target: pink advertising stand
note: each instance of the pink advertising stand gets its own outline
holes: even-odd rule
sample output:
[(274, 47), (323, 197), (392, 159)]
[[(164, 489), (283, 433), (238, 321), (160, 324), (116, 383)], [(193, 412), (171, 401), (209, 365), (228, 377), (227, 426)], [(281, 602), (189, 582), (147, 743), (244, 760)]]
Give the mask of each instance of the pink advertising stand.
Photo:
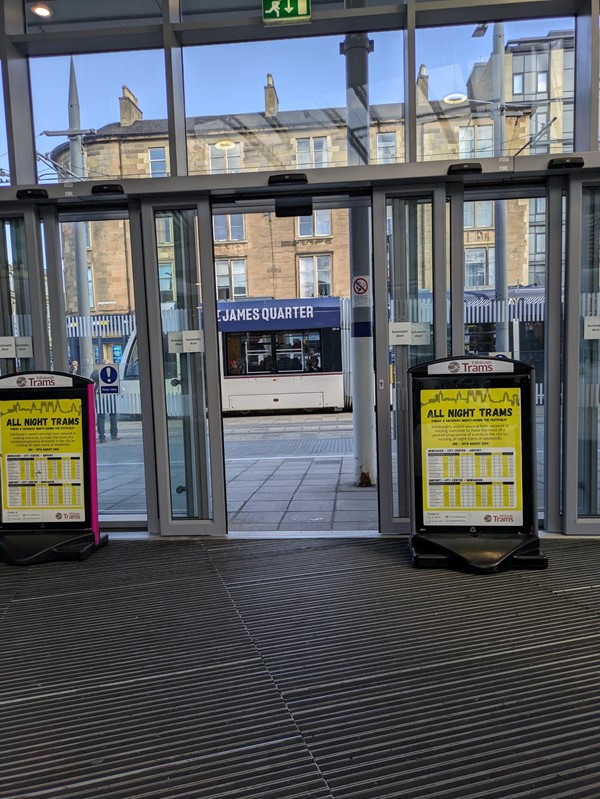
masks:
[(12, 564), (27, 565), (57, 560), (83, 560), (108, 542), (108, 536), (99, 534), (94, 419), (94, 385), (91, 380), (73, 375), (55, 372), (27, 372), (0, 377), (0, 558)]

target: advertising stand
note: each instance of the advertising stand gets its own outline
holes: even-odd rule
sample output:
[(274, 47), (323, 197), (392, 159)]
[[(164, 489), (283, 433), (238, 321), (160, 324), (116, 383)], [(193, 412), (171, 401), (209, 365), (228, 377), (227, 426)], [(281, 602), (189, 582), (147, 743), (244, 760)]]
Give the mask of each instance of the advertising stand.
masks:
[(92, 381), (75, 375), (52, 372), (26, 372), (0, 377), (0, 558), (12, 564), (26, 565), (56, 560), (83, 560), (108, 541), (108, 536), (99, 534), (94, 419), (94, 385)]
[(545, 569), (548, 559), (541, 553), (537, 529), (534, 369), (531, 365), (503, 357), (491, 358), (465, 356), (420, 364), (408, 369), (411, 436), (412, 529), (409, 546), (414, 565), (418, 567), (463, 567), (479, 572), (494, 572), (507, 567)]

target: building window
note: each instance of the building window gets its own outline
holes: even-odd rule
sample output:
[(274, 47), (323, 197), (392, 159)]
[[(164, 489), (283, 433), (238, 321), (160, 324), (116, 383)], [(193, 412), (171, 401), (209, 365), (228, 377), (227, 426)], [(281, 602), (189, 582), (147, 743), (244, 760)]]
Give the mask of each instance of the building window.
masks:
[(211, 144), (209, 148), (210, 156), (210, 172), (213, 174), (236, 173), (241, 171), (241, 160), (240, 143), (229, 142), (219, 142), (215, 144)]
[(158, 245), (162, 245), (171, 244), (173, 241), (173, 219), (171, 215), (163, 215), (165, 216), (157, 215), (155, 219), (157, 242)]
[(395, 132), (389, 132), (385, 133), (377, 133), (377, 164), (396, 163), (396, 136)]
[(245, 258), (238, 259), (219, 259), (215, 260), (217, 287), (217, 300), (225, 300), (238, 299), (247, 296), (247, 285), (246, 262)]
[(213, 216), (213, 233), (215, 242), (236, 241), (241, 241), (245, 239), (244, 226), (244, 214), (232, 214), (230, 215), (218, 214)]
[(493, 248), (478, 247), (465, 249), (465, 289), (475, 289), (490, 288), (494, 286), (494, 265), (495, 261)]
[(539, 154), (549, 152), (550, 133), (550, 126), (546, 127), (548, 124), (548, 113), (547, 109), (540, 109), (539, 107), (531, 117), (531, 135), (536, 138), (530, 149), (531, 154)]
[(513, 95), (522, 95), (524, 90), (524, 77), (523, 73), (513, 73), (513, 87), (512, 91)]
[(301, 169), (312, 168), (323, 168), (328, 166), (327, 137), (316, 137), (312, 138), (304, 138), (296, 140), (296, 158), (297, 168)]
[(464, 202), (464, 228), (480, 228), (493, 226), (493, 201), (479, 201), (477, 202)]
[(93, 276), (93, 272), (92, 267), (88, 266), (87, 275), (88, 273), (88, 300), (90, 308), (94, 306), (95, 302), (94, 293)]
[(301, 256), (299, 259), (299, 279), (300, 297), (330, 296), (332, 287), (332, 255), (314, 255), (312, 256)]
[(173, 277), (173, 263), (160, 263), (158, 267), (159, 275), (160, 303), (174, 302)]
[(307, 216), (302, 216), (298, 217), (298, 237), (312, 237), (331, 236), (331, 212), (328, 208), (323, 210), (316, 210), (313, 215)]
[(150, 172), (151, 177), (167, 177), (166, 149), (163, 147), (151, 147), (149, 150)]
[(493, 125), (481, 125), (474, 126), (459, 127), (459, 157), (467, 159), (471, 158), (490, 157), (494, 156), (493, 139)]
[(85, 240), (85, 244), (87, 250), (91, 249), (91, 234), (90, 225), (89, 221), (84, 222)]

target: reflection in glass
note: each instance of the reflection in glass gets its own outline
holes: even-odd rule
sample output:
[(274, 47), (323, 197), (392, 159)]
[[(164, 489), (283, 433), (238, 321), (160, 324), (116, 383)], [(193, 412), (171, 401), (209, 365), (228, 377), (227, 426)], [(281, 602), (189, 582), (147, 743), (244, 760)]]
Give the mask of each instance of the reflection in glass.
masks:
[(25, 244), (24, 219), (16, 218), (2, 220), (0, 227), (0, 335), (12, 341), (12, 357), (0, 357), (0, 376), (34, 368), (32, 333), (31, 305), (29, 291), (29, 275)]
[[(168, 137), (164, 59), (159, 50), (79, 55), (72, 60), (65, 56), (30, 59), (32, 100), (35, 127), (39, 182), (59, 182), (78, 179), (79, 172), (74, 166), (68, 131), (78, 129), (73, 141), (83, 152), (83, 176), (90, 181), (121, 177), (164, 177), (168, 172)], [(118, 73), (119, 96), (110, 77)], [(150, 126), (146, 125), (145, 118), (153, 120)]]
[(574, 55), (574, 22), (572, 18), (555, 19), (423, 29), (417, 29), (417, 143), (419, 160), (476, 159), (496, 156), (573, 151)]
[[(419, 363), (433, 359), (433, 308), (432, 285), (433, 278), (432, 225), (432, 204), (430, 199), (396, 199), (388, 202), (388, 253), (389, 267), (388, 276), (390, 296), (390, 325), (401, 325), (407, 331), (405, 344), (390, 347), (390, 361), (392, 380), (392, 448), (393, 514), (397, 517), (408, 517), (410, 513), (404, 488), (409, 474), (408, 454), (402, 444), (403, 436), (399, 431), (408, 430), (408, 409), (406, 376), (408, 368)], [(421, 333), (416, 344), (417, 332)]]
[[(347, 119), (355, 116), (355, 104), (365, 103), (364, 83), (349, 92), (353, 111), (347, 112), (346, 75), (347, 57), (340, 55), (340, 37), (336, 36), (186, 48), (184, 52), (185, 76), (210, 75), (219, 76), (215, 81), (185, 80), (188, 139), (189, 174), (216, 174), (281, 169), (314, 169), (348, 165)], [(402, 32), (368, 34), (374, 48), (368, 56), (368, 93), (371, 127), (369, 146), (371, 163), (394, 163), (404, 160)], [(243, 71), (238, 68), (241, 62), (249, 67)]]
[[(545, 364), (544, 327), (546, 312), (546, 206), (544, 197), (492, 201), (466, 201), (465, 207), (464, 245), (465, 249), (464, 302), (465, 326), (465, 354), (487, 356), (499, 352), (533, 365), (535, 369), (535, 386), (538, 476), (542, 478), (544, 465), (544, 418)], [(538, 502), (542, 508), (544, 500), (543, 480), (538, 481)], [(488, 224), (491, 216), (494, 222), (492, 228)]]

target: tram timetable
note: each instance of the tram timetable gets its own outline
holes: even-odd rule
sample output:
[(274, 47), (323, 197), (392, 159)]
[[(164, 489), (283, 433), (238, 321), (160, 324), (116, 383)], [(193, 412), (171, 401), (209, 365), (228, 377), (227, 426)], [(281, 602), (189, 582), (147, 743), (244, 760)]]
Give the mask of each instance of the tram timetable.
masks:
[(85, 519), (85, 506), (82, 419), (82, 403), (80, 399), (58, 400), (35, 400), (22, 399), (12, 402), (0, 400), (0, 460), (2, 483), (2, 519), (6, 522), (79, 522)]
[(421, 395), (422, 456), (423, 470), (423, 522), (428, 525), (518, 525), (522, 523), (522, 502), (520, 439), (521, 435), (520, 392), (518, 388), (487, 388), (479, 391), (452, 389), (422, 390)]

